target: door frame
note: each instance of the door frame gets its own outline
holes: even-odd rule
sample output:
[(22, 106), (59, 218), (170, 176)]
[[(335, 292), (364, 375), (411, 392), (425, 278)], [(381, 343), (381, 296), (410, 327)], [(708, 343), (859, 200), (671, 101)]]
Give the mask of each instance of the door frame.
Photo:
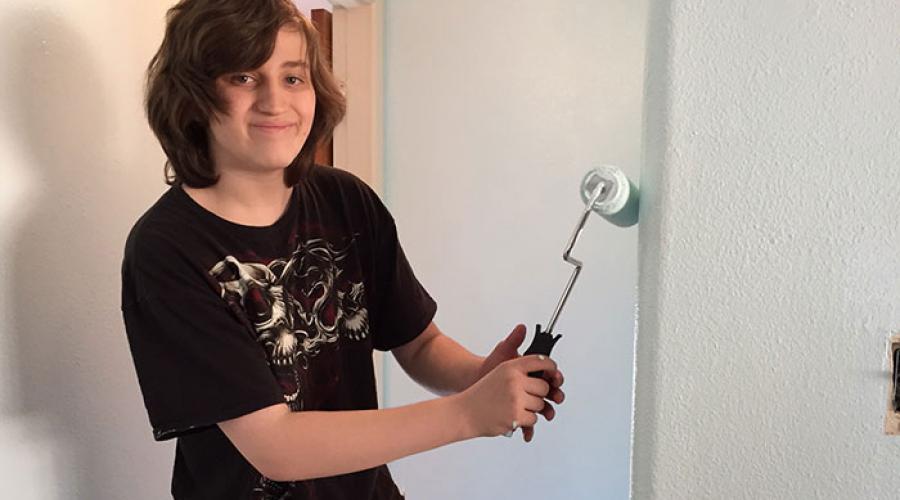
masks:
[(378, 0), (333, 0), (333, 63), (335, 75), (344, 88), (348, 106), (346, 118), (335, 128), (334, 141), (334, 164), (352, 172), (365, 181), (378, 192), (382, 194), (383, 184), (382, 159), (382, 90), (383, 56), (382, 28), (383, 2)]
[[(379, 196), (384, 197), (383, 174), (383, 0), (331, 0), (332, 6), (333, 72), (344, 90), (347, 101), (347, 113), (343, 121), (335, 128), (333, 143), (333, 165), (351, 172), (372, 187)], [(373, 356), (379, 407), (384, 407), (384, 395), (385, 353), (374, 351)]]

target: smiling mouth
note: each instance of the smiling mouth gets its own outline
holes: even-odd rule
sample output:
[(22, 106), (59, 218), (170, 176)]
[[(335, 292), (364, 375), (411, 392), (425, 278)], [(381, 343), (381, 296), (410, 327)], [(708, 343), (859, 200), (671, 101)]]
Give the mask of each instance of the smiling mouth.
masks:
[(294, 124), (290, 124), (281, 126), (265, 125), (253, 125), (252, 128), (262, 132), (269, 133), (276, 133), (288, 130), (288, 129), (293, 128)]

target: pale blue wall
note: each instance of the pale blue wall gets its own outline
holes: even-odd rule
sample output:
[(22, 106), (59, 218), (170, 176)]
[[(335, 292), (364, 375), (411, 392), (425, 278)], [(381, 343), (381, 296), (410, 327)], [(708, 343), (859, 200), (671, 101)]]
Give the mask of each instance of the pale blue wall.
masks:
[[(639, 180), (646, 1), (574, 1), (570, 2), (389, 0), (385, 9), (385, 189), (387, 201), (397, 221), (402, 241), (417, 275), (440, 305), (436, 321), (445, 332), (476, 353), (485, 354), (519, 322), (528, 324), (530, 342), (535, 323), (546, 324), (573, 268), (560, 258), (582, 207), (576, 190), (585, 171), (601, 163), (619, 164), (634, 181)], [(622, 499), (628, 496), (633, 349), (637, 274), (637, 229), (619, 229), (592, 217), (574, 252), (586, 265), (555, 330), (565, 335), (553, 353), (567, 376), (567, 400), (553, 423), (540, 421), (533, 443), (502, 438), (474, 440), (406, 458), (390, 466), (410, 499)], [(386, 403), (393, 407), (433, 397), (410, 381), (390, 356), (386, 368)]]

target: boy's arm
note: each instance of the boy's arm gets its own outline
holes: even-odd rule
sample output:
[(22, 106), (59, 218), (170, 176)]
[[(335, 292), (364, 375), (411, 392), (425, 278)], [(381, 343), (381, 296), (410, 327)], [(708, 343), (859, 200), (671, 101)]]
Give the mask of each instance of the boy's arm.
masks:
[(412, 341), (391, 351), (404, 371), (419, 384), (437, 395), (447, 395), (461, 392), (480, 379), (483, 375), (485, 358), (473, 354), (451, 338), (443, 334), (433, 321), (423, 332)]
[[(285, 404), (278, 404), (217, 424), (247, 460), (267, 478), (278, 481), (296, 481), (360, 471), (451, 443), (477, 437), (467, 425), (459, 394), (452, 394), (445, 397), (394, 408), (375, 410), (291, 412)], [(460, 392), (480, 378), (476, 373), (482, 361), (445, 336), (431, 323), (416, 339), (392, 351), (403, 366), (418, 382), (441, 388), (446, 392)]]
[(377, 410), (291, 412), (285, 404), (274, 405), (218, 424), (228, 438), (248, 461), (267, 478), (277, 481), (296, 481), (355, 472), (371, 468), (414, 454), (455, 442), (476, 437), (468, 427), (457, 394), (401, 407)]
[[(486, 357), (478, 356), (468, 351), (458, 343), (440, 331), (436, 324), (432, 321), (418, 337), (409, 343), (391, 350), (405, 372), (418, 383), (438, 395), (447, 395), (461, 392), (479, 380), (501, 364), (520, 357), (518, 350), (526, 337), (526, 329), (524, 324), (517, 325), (507, 337), (499, 342)], [(562, 384), (562, 374), (554, 372), (547, 376), (547, 381), (557, 386)]]
[[(291, 412), (287, 405), (280, 403), (218, 424), (222, 431), (251, 465), (268, 478), (277, 481), (295, 481), (346, 474), (372, 468), (401, 458), (449, 444), (477, 437), (498, 435), (508, 428), (507, 413), (517, 414), (520, 418), (534, 418), (529, 412), (541, 413), (550, 421), (553, 409), (542, 403), (540, 397), (548, 397), (547, 383), (527, 376), (529, 372), (540, 371), (562, 378), (555, 362), (545, 357), (529, 356), (514, 361), (488, 383), (482, 384), (460, 393), (404, 406), (379, 410), (315, 411)], [(560, 404), (563, 396), (557, 387), (552, 397)], [(496, 348), (484, 365), (492, 365), (492, 356), (501, 349)], [(502, 417), (503, 430), (497, 430), (498, 417)]]
[[(408, 375), (425, 388), (438, 395), (448, 395), (462, 392), (504, 362), (521, 357), (517, 351), (525, 339), (526, 331), (525, 325), (520, 324), (485, 357), (475, 356), (452, 339), (442, 334), (433, 321), (417, 338), (407, 344), (391, 350), (395, 357)], [(560, 404), (565, 395), (559, 388), (563, 383), (563, 374), (556, 369), (543, 374), (546, 381), (551, 384), (552, 391), (547, 398)], [(548, 403), (540, 412), (547, 420), (551, 420), (555, 414), (553, 407)], [(523, 437), (527, 443), (533, 438), (535, 428), (526, 426), (523, 430)]]

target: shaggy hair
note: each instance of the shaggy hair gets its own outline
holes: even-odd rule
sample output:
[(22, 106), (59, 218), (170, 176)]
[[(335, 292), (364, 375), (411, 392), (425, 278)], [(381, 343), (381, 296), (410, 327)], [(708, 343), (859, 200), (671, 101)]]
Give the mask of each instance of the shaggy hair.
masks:
[(167, 157), (164, 169), (165, 182), (170, 185), (184, 184), (195, 189), (214, 185), (218, 179), (209, 151), (209, 124), (214, 113), (225, 114), (227, 105), (216, 89), (216, 79), (222, 75), (260, 67), (272, 56), (278, 32), (285, 27), (296, 29), (305, 37), (308, 63), (316, 99), (316, 110), (309, 135), (301, 150), (284, 172), (284, 181), (287, 186), (295, 184), (312, 164), (316, 146), (327, 142), (332, 136), (335, 126), (343, 119), (346, 108), (346, 100), (320, 49), (318, 32), (290, 0), (182, 0), (167, 12), (167, 24), (164, 40), (148, 66), (145, 93), (145, 105), (147, 118)]

